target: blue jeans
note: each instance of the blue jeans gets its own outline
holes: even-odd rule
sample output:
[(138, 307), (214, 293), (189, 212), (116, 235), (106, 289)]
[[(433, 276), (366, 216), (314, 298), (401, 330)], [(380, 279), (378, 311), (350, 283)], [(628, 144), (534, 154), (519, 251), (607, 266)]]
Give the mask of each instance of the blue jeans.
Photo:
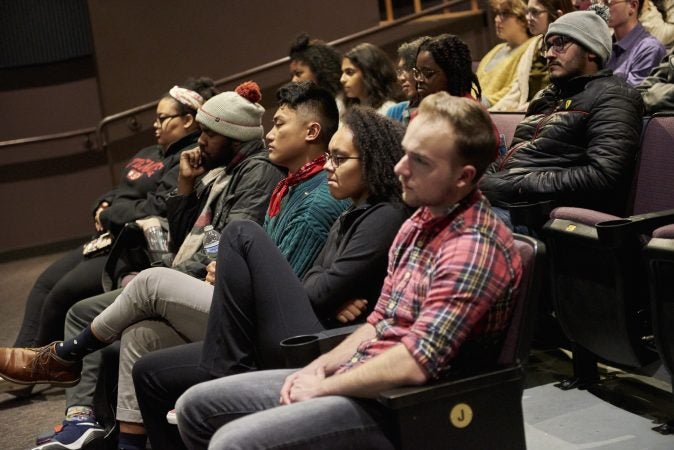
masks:
[(338, 396), (321, 397), (285, 406), (279, 406), (280, 391), (285, 378), (294, 371), (286, 369), (254, 372), (230, 376), (199, 384), (189, 389), (181, 396), (176, 405), (180, 435), (189, 449), (257, 449), (264, 448), (329, 449), (362, 448), (392, 449), (393, 445), (384, 431), (388, 427), (386, 417), (374, 401)]

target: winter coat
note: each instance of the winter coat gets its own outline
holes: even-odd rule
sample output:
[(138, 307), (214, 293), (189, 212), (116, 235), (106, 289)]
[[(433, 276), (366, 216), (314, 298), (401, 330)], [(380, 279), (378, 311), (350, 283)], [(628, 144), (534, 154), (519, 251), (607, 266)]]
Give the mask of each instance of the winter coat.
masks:
[(642, 125), (643, 103), (638, 92), (606, 69), (594, 74), (576, 77), (560, 86), (552, 84), (540, 92), (531, 102), (523, 121), (517, 126), (512, 144), (507, 153), (490, 166), (479, 186), (493, 204), (504, 207), (517, 202), (533, 202), (552, 199), (558, 205), (582, 207), (619, 215), (624, 214), (640, 140)]

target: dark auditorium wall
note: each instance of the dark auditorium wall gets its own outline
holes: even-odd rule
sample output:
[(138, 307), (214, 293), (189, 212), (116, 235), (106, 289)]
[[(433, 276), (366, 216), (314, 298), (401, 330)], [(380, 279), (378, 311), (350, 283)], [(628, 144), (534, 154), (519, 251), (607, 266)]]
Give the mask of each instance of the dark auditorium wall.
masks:
[[(0, 141), (56, 133), (94, 126), (101, 119), (101, 114), (86, 0), (3, 0), (0, 4), (0, 101)], [(44, 144), (33, 144), (0, 149), (0, 213), (2, 220), (0, 227), (0, 255), (19, 249), (72, 239), (91, 232), (91, 218), (88, 213), (93, 191), (99, 191), (109, 183), (103, 157), (86, 149), (84, 139), (70, 139)]]
[(115, 0), (88, 0), (89, 5), (103, 112), (109, 114), (155, 99), (171, 83), (191, 75), (208, 75), (218, 78), (286, 56), (291, 39), (301, 30), (329, 41), (378, 24), (379, 18), (378, 2), (374, 0), (342, 0), (338, 2), (330, 0), (255, 0), (245, 1), (203, 0), (197, 3), (169, 2), (162, 0)]
[[(329, 0), (239, 1), (209, 0), (193, 3), (145, 0), (141, 2), (129, 0), (1, 0), (0, 5), (0, 23), (3, 34), (0, 46), (0, 141), (60, 132), (94, 126), (105, 116), (156, 99), (173, 83), (191, 75), (209, 75), (217, 79), (268, 61), (286, 56), (289, 42), (301, 29), (329, 40), (378, 24), (377, 0), (347, 0), (335, 2)], [(1, 149), (0, 176), (0, 260), (31, 253), (20, 250), (43, 247), (55, 243), (76, 240), (92, 233), (91, 202), (111, 186), (111, 181), (104, 154), (87, 150), (81, 138), (43, 144), (35, 144)], [(124, 123), (110, 128), (116, 171), (127, 157), (152, 140), (150, 133), (128, 138)], [(150, 115), (138, 118), (149, 130)], [(90, 17), (90, 24), (82, 22), (83, 17)]]

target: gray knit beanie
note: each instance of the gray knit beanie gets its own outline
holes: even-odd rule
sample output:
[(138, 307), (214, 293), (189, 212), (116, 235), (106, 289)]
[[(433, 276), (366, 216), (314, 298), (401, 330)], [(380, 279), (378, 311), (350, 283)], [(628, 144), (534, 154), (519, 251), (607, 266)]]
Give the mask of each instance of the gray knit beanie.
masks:
[(201, 124), (219, 134), (243, 142), (263, 138), (264, 134), (261, 122), (265, 109), (257, 103), (261, 98), (260, 89), (256, 82), (249, 81), (238, 86), (234, 92), (230, 91), (221, 93), (211, 98), (197, 111), (196, 120)]
[(612, 43), (611, 32), (605, 20), (594, 11), (588, 10), (586, 11), (575, 11), (561, 16), (550, 25), (545, 36), (546, 41), (550, 35), (566, 36), (572, 39), (599, 58), (600, 65), (603, 67), (607, 61), (611, 53)]

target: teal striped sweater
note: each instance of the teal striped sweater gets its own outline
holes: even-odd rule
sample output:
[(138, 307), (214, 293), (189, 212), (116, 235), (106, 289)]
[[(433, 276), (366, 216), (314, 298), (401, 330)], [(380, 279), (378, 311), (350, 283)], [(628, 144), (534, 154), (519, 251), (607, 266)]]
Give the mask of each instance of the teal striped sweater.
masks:
[(291, 187), (281, 204), (281, 212), (273, 218), (265, 217), (264, 228), (286, 258), (296, 275), (301, 278), (312, 265), (322, 248), (332, 225), (339, 216), (350, 204), (349, 200), (337, 200), (332, 197), (328, 189), (326, 173), (322, 171), (313, 177), (301, 183)]

